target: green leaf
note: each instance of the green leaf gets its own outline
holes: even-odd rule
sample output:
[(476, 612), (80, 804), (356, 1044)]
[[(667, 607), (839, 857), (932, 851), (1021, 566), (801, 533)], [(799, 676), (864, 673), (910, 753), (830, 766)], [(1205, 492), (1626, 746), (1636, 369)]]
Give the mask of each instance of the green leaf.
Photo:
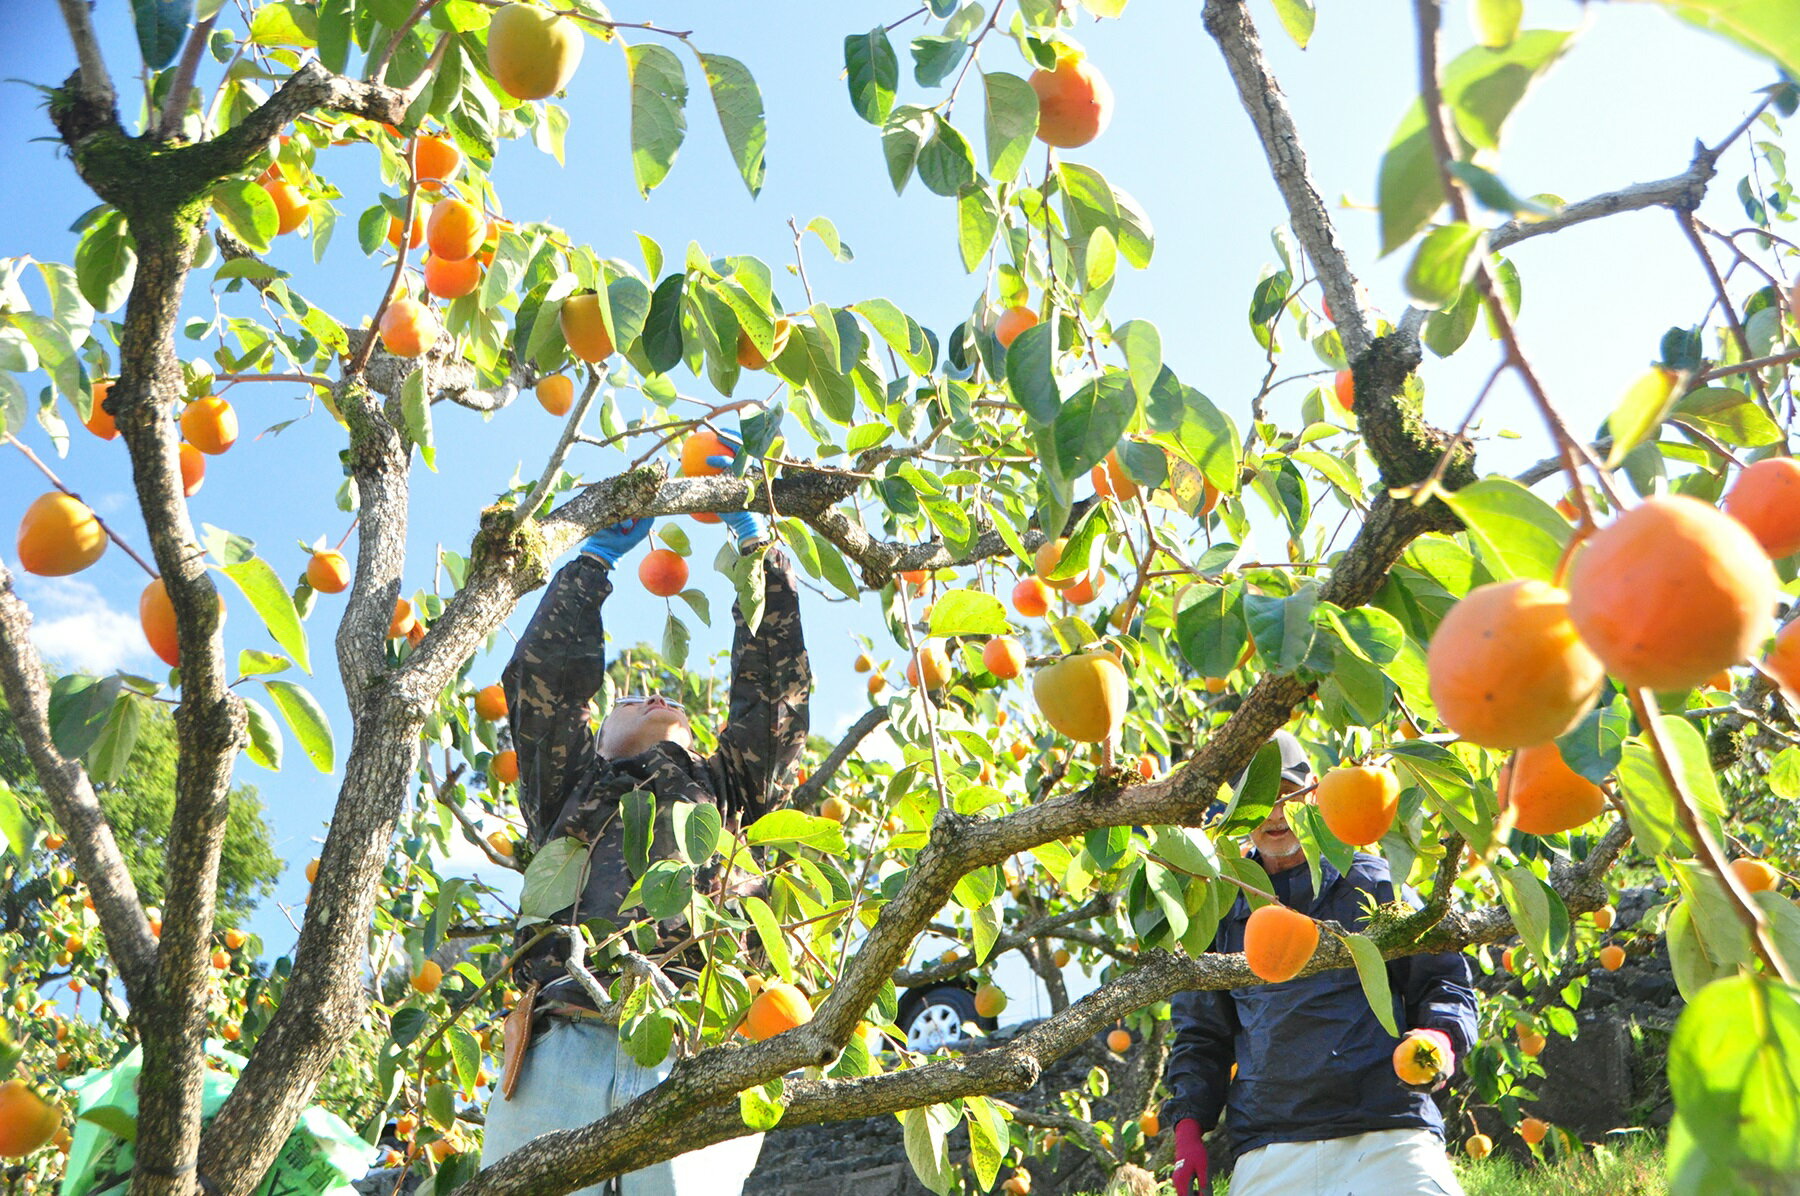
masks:
[[(1533, 84), (1568, 47), (1572, 33), (1542, 30), (1525, 32), (1502, 51), (1476, 47), (1455, 58), (1443, 71), (1442, 91), (1462, 138), (1477, 148), (1496, 148), (1505, 121)], [(1445, 199), (1421, 103), (1416, 101), (1391, 140), (1380, 167), (1376, 192), (1381, 214), (1382, 253), (1387, 254), (1407, 242), (1428, 223)]]
[(695, 896), (693, 867), (673, 860), (658, 860), (650, 865), (635, 890), (647, 914), (659, 921), (684, 915)]
[(938, 35), (923, 35), (913, 39), (910, 49), (914, 62), (914, 79), (922, 87), (936, 87), (944, 81), (963, 58), (968, 49), (968, 44), (963, 38)]
[(458, 1024), (452, 1027), (447, 1037), (454, 1066), (459, 1085), (466, 1091), (473, 1091), (481, 1066), (482, 1053), (480, 1043), (473, 1033)]
[(1461, 223), (1453, 223), (1435, 229), (1422, 241), (1408, 269), (1405, 282), (1408, 294), (1423, 307), (1448, 308), (1455, 302), (1479, 261), (1485, 239), (1483, 231)]
[(330, 773), (334, 766), (334, 743), (328, 720), (322, 707), (308, 691), (297, 684), (278, 680), (265, 680), (263, 684), (305, 753), (319, 771)]
[(937, 117), (928, 110), (908, 105), (900, 105), (882, 127), (882, 147), (890, 178), (897, 194), (902, 192), (918, 160), (921, 146)]
[(1153, 388), (1163, 372), (1163, 349), (1159, 331), (1153, 323), (1142, 319), (1135, 319), (1118, 326), (1114, 331), (1113, 338), (1125, 356), (1128, 375), (1140, 403), (1150, 402)]
[(1510, 44), (1518, 34), (1523, 14), (1523, 0), (1473, 0), (1472, 20), (1480, 43), (1490, 49), (1501, 49)]
[(1402, 1037), (1393, 1013), (1393, 1000), (1385, 961), (1378, 947), (1364, 935), (1355, 933), (1342, 936), (1342, 940), (1352, 955), (1360, 983), (1373, 1013), (1389, 1035), (1397, 1038)]
[(48, 712), (52, 742), (61, 754), (70, 758), (84, 758), (112, 715), (114, 703), (122, 687), (122, 680), (117, 676), (101, 678), (77, 674), (67, 674), (52, 681)]
[(1312, 0), (1274, 0), (1274, 6), (1283, 27), (1299, 48), (1305, 50), (1313, 32), (1316, 21), (1316, 7)]
[(898, 79), (898, 59), (884, 29), (878, 26), (867, 33), (848, 36), (843, 40), (848, 87), (853, 108), (866, 122), (879, 126), (884, 125), (893, 108)]
[(519, 913), (521, 922), (546, 920), (574, 904), (582, 889), (589, 851), (587, 845), (572, 837), (563, 837), (551, 841), (534, 854), (523, 876)]
[(638, 788), (630, 791), (621, 798), (619, 804), (621, 827), (621, 851), (630, 872), (634, 877), (643, 875), (649, 867), (656, 826), (655, 814), (657, 803), (654, 793), (646, 789)]
[(743, 1090), (739, 1095), (740, 1115), (746, 1127), (759, 1133), (774, 1128), (780, 1121), (785, 1111), (786, 1105), (783, 1099), (784, 1081), (782, 1077), (777, 1077), (763, 1085)]
[(722, 829), (722, 818), (717, 806), (710, 803), (679, 801), (673, 804), (670, 811), (677, 848), (687, 861), (698, 865), (705, 864), (716, 851)]
[(140, 52), (145, 65), (154, 71), (168, 66), (180, 51), (194, 18), (194, 0), (131, 0)]
[(1248, 645), (1248, 632), (1239, 591), (1230, 587), (1197, 586), (1190, 593), (1193, 599), (1177, 611), (1175, 627), (1177, 644), (1182, 657), (1205, 678), (1224, 678), (1234, 670)]
[(87, 767), (95, 783), (112, 784), (120, 780), (142, 729), (142, 712), (138, 698), (129, 691), (121, 693), (86, 758)]
[(1670, 418), (1679, 424), (1695, 427), (1728, 444), (1744, 447), (1760, 447), (1783, 440), (1783, 432), (1753, 398), (1743, 392), (1723, 387), (1707, 387), (1685, 394), (1676, 403)]
[(944, 1105), (910, 1108), (900, 1114), (906, 1154), (920, 1183), (939, 1196), (948, 1196), (955, 1190), (960, 1170), (951, 1164), (948, 1157), (947, 1132), (955, 1125), (955, 1115)]
[(1742, 1182), (1758, 1191), (1789, 1190), (1791, 1178), (1800, 1171), (1800, 991), (1759, 975), (1737, 975), (1708, 984), (1681, 1013), (1669, 1046), (1669, 1081), (1678, 1114), (1711, 1159), (1731, 1171)]
[(957, 209), (958, 225), (958, 241), (961, 258), (967, 272), (973, 272), (987, 253), (998, 231), (1000, 213), (987, 189), (977, 182), (965, 185), (959, 193)]
[(279, 771), (282, 757), (283, 741), (279, 726), (270, 712), (259, 703), (246, 697), (244, 701), (247, 718), (249, 742), (245, 750), (252, 761), (271, 771)]
[(758, 195), (764, 182), (767, 133), (763, 102), (758, 86), (747, 67), (736, 59), (722, 55), (701, 53), (700, 58), (730, 152), (752, 196)]
[(773, 811), (760, 818), (745, 831), (746, 841), (753, 846), (806, 846), (835, 855), (845, 854), (846, 846), (841, 825), (835, 821), (789, 809)]
[(1519, 578), (1551, 580), (1564, 546), (1573, 532), (1569, 524), (1548, 503), (1518, 483), (1506, 478), (1488, 477), (1442, 497), (1465, 523), (1482, 563), (1496, 580)]
[(21, 808), (18, 797), (4, 779), (0, 777), (0, 830), (15, 858), (22, 861), (26, 859), (30, 843), (30, 827)]
[(1553, 963), (1553, 957), (1567, 939), (1569, 928), (1569, 916), (1559, 896), (1540, 878), (1525, 865), (1511, 866), (1496, 865), (1494, 871), (1501, 883), (1501, 896), (1526, 948), (1547, 968)]
[(267, 252), (279, 227), (279, 215), (273, 200), (264, 188), (246, 179), (229, 179), (216, 184), (210, 192), (212, 206), (227, 230), (255, 252)]
[(1128, 377), (1120, 372), (1109, 372), (1083, 386), (1056, 414), (1054, 425), (1054, 442), (1060, 471), (1066, 477), (1074, 477), (1098, 464), (1117, 444), (1136, 414), (1137, 400)]
[(306, 635), (289, 591), (272, 567), (260, 558), (254, 557), (246, 561), (224, 566), (220, 569), (244, 594), (275, 640), (303, 671), (310, 673)]
[(684, 109), (688, 92), (683, 67), (674, 53), (658, 43), (636, 43), (626, 48), (631, 98), (631, 140), (634, 175), (641, 194), (646, 195), (665, 179), (686, 134)]
[(972, 1096), (964, 1098), (964, 1110), (970, 1145), (970, 1164), (977, 1180), (977, 1190), (985, 1192), (993, 1189), (1003, 1157), (1010, 1146), (1009, 1130), (997, 1106), (988, 1097)]
[(1800, 78), (1800, 27), (1790, 0), (1646, 0), (1659, 4), (1689, 23), (1724, 37), (1755, 54), (1769, 57), (1781, 66), (1791, 78)]
[(930, 623), (930, 634), (935, 637), (966, 635), (1004, 635), (1011, 630), (1001, 601), (994, 595), (966, 589), (956, 589), (943, 594), (934, 602)]
[(110, 312), (125, 302), (135, 276), (136, 262), (135, 244), (122, 216), (114, 210), (86, 230), (75, 251), (74, 265), (81, 294), (98, 312)]
[(956, 197), (964, 187), (971, 185), (976, 181), (976, 170), (972, 148), (956, 127), (934, 114), (932, 133), (919, 150), (917, 168), (920, 179), (929, 190), (941, 196)]
[(1050, 321), (1044, 321), (1027, 328), (1016, 337), (1006, 351), (1006, 386), (1033, 425), (1045, 426), (1055, 421), (1062, 403), (1055, 376), (1053, 327)]
[(1035, 92), (1026, 80), (1005, 72), (991, 72), (983, 76), (986, 95), (985, 132), (989, 173), (996, 182), (1008, 182), (1014, 178), (1023, 164), (1037, 130), (1039, 119), (1039, 105)]
[(795, 977), (791, 956), (785, 937), (772, 910), (761, 897), (748, 896), (743, 899), (743, 905), (756, 927), (758, 936), (771, 965), (785, 982), (792, 983)]
[(1614, 440), (1606, 461), (1607, 468), (1616, 468), (1636, 446), (1655, 433), (1669, 413), (1677, 396), (1675, 388), (1676, 377), (1667, 371), (1653, 367), (1634, 381), (1607, 419), (1607, 427)]

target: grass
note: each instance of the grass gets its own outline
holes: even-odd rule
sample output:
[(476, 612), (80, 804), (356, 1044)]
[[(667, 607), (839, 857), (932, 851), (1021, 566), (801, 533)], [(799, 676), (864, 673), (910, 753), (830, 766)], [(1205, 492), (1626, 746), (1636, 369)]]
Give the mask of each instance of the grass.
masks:
[(1509, 1159), (1461, 1160), (1457, 1168), (1466, 1196), (1665, 1196), (1668, 1192), (1661, 1141), (1642, 1135), (1620, 1139), (1616, 1145), (1569, 1158), (1555, 1164), (1522, 1168)]

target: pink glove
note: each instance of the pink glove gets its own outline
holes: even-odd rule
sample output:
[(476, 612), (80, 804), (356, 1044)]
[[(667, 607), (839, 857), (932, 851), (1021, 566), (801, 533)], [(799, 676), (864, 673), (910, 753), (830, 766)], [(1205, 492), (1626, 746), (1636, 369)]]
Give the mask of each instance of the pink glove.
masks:
[(1408, 1037), (1424, 1036), (1434, 1040), (1441, 1048), (1445, 1059), (1444, 1078), (1428, 1090), (1433, 1092), (1441, 1090), (1447, 1085), (1449, 1077), (1454, 1076), (1457, 1062), (1451, 1041), (1447, 1034), (1441, 1031), (1423, 1028), (1416, 1028), (1408, 1031)]
[(1176, 1162), (1172, 1175), (1172, 1182), (1177, 1196), (1207, 1196), (1210, 1191), (1208, 1171), (1208, 1157), (1200, 1124), (1194, 1117), (1179, 1120), (1175, 1128), (1175, 1154)]

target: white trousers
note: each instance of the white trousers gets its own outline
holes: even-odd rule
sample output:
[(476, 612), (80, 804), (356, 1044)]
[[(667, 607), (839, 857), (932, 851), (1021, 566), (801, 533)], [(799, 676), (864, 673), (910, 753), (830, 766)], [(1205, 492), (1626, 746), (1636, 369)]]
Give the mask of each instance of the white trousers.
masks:
[[(640, 1066), (622, 1046), (614, 1029), (598, 1022), (553, 1019), (549, 1028), (530, 1045), (512, 1101), (496, 1094), (488, 1105), (482, 1155), (484, 1168), (513, 1152), (541, 1133), (584, 1126), (625, 1104), (666, 1078), (671, 1066), (666, 1062), (650, 1069)], [(572, 1196), (739, 1196), (759, 1157), (763, 1134), (755, 1134), (705, 1147), (600, 1184), (581, 1189)]]
[(1464, 1196), (1441, 1140), (1424, 1129), (1396, 1129), (1321, 1141), (1271, 1144), (1249, 1152), (1237, 1160), (1230, 1187), (1230, 1196)]

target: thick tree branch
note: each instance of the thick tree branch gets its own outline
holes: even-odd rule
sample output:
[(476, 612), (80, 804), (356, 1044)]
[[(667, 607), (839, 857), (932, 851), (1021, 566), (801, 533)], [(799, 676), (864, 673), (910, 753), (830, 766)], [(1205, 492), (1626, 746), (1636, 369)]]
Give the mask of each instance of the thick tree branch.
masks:
[(0, 688), (57, 822), (67, 836), (80, 875), (92, 895), (111, 956), (134, 1000), (149, 997), (158, 950), (135, 886), (85, 769), (59, 752), (52, 741), (48, 716), (49, 683), (30, 637), (31, 614), (14, 590), (11, 573), (0, 563)]
[(1269, 68), (1245, 0), (1206, 0), (1203, 12), (1204, 26), (1220, 47), (1242, 103), (1254, 125), (1289, 214), (1291, 226), (1318, 273), (1349, 359), (1355, 363), (1372, 340), (1371, 324), (1357, 282), (1318, 189), (1309, 172), (1306, 156), (1284, 95)]

